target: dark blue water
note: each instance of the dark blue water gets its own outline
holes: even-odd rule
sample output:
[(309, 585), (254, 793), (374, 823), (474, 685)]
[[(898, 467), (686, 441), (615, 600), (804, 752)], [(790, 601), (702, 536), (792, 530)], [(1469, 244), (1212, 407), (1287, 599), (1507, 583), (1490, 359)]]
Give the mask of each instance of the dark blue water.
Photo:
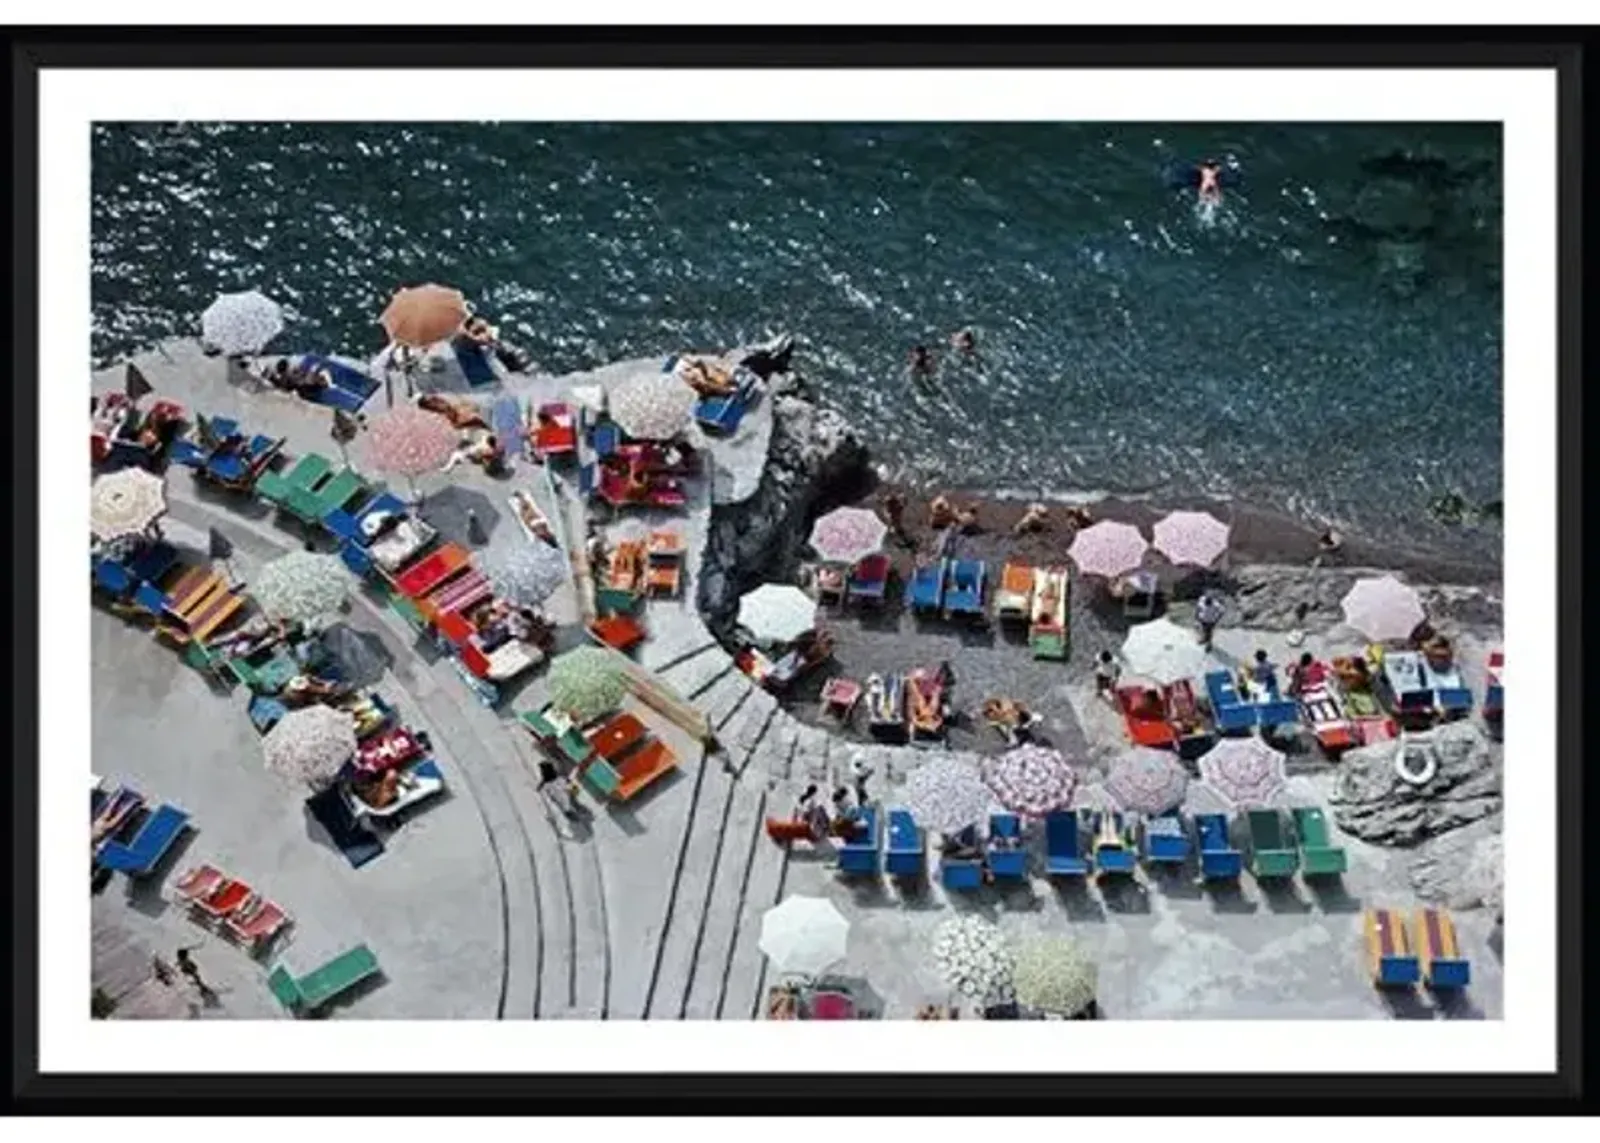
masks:
[[(1419, 547), (1486, 551), (1499, 543), (1489, 531), (1439, 527), (1426, 520), (1429, 499), (1454, 490), (1476, 504), (1501, 495), (1500, 142), (1495, 125), (1162, 127), (1147, 125), (192, 125), (102, 126), (93, 135), (93, 349), (98, 360), (196, 327), (197, 315), (219, 290), (259, 287), (292, 310), (284, 347), (374, 352), (383, 341), (374, 320), (396, 283), (428, 279), (457, 285), (551, 371), (688, 347), (719, 347), (787, 329), (801, 336), (801, 363), (829, 402), (860, 421), (901, 474), (974, 487), (1236, 497)], [(1208, 154), (1237, 163), (1239, 178), (1211, 218), (1162, 176), (1171, 165)], [(941, 347), (941, 373), (929, 384), (905, 377), (905, 352), (916, 342)], [(963, 362), (942, 348), (949, 332), (966, 325), (977, 331), (979, 360)]]

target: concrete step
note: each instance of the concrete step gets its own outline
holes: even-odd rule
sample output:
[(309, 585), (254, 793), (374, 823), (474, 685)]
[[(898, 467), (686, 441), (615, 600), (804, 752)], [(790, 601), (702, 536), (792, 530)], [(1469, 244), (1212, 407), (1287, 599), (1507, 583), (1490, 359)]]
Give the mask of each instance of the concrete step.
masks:
[[(766, 958), (758, 947), (762, 914), (780, 901), (783, 890), (790, 850), (765, 837), (764, 820), (758, 820), (739, 908), (739, 914), (724, 979), (722, 994), (715, 1016), (721, 1019), (754, 1019), (758, 1015), (766, 969)], [(777, 806), (769, 796), (762, 814), (762, 819)]]
[(711, 902), (707, 910), (697, 953), (694, 959), (685, 1016), (690, 1019), (715, 1019), (723, 1003), (727, 974), (743, 913), (742, 908), (753, 856), (758, 844), (772, 845), (765, 835), (763, 818), (767, 802), (764, 790), (740, 784), (733, 790), (713, 880), (714, 888)]

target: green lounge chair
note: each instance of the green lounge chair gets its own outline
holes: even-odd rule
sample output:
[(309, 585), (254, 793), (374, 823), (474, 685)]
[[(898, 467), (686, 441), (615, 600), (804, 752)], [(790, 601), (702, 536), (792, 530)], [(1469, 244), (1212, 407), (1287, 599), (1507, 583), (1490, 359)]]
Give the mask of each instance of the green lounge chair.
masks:
[(300, 665), (286, 647), (279, 644), (274, 646), (271, 655), (258, 654), (246, 657), (235, 657), (228, 660), (227, 669), (235, 679), (257, 694), (276, 694), (301, 670)]
[(1303, 877), (1334, 877), (1344, 874), (1348, 867), (1347, 854), (1344, 848), (1332, 845), (1327, 820), (1323, 810), (1318, 807), (1296, 807), (1291, 810), (1298, 845)]
[(331, 1001), (381, 971), (377, 959), (366, 945), (362, 944), (339, 955), (306, 975), (296, 978), (284, 964), (280, 963), (268, 977), (268, 988), (284, 1008), (296, 1016), (311, 1015)]
[(1282, 879), (1292, 877), (1299, 867), (1299, 857), (1286, 835), (1282, 814), (1275, 810), (1252, 810), (1247, 813), (1247, 820), (1250, 849), (1249, 861), (1252, 875), (1258, 879)]
[(306, 525), (319, 525), (325, 516), (343, 507), (356, 496), (368, 492), (368, 487), (364, 479), (351, 468), (343, 468), (314, 490), (296, 490), (291, 492), (283, 508)]
[(279, 508), (287, 508), (291, 500), (298, 494), (304, 494), (318, 487), (332, 472), (332, 462), (319, 454), (309, 453), (302, 456), (287, 473), (264, 472), (256, 481), (256, 491), (265, 500)]

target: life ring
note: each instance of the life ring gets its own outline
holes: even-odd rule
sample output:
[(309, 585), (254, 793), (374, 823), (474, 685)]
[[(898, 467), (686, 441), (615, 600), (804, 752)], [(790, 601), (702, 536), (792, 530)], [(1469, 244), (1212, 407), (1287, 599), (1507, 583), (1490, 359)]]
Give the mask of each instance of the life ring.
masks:
[(1403, 743), (1396, 753), (1394, 765), (1397, 776), (1404, 782), (1419, 787), (1427, 785), (1435, 776), (1438, 766), (1437, 760), (1430, 751), (1418, 751), (1416, 756), (1420, 758), (1420, 766), (1413, 765), (1411, 753)]

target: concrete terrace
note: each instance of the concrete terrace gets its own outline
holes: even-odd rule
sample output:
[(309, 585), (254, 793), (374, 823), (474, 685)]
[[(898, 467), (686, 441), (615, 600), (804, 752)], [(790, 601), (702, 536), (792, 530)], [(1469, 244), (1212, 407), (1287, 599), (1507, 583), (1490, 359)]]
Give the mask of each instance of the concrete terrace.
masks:
[[(714, 444), (711, 478), (693, 483), (689, 511), (655, 519), (631, 513), (606, 527), (609, 539), (666, 523), (684, 532), (690, 551), (682, 595), (645, 604), (650, 637), (636, 657), (711, 720), (719, 749), (708, 755), (680, 739), (680, 770), (623, 807), (597, 808), (582, 826), (567, 822), (536, 790), (535, 746), (513, 719), (546, 699), (541, 671), (495, 712), (481, 706), (454, 671), (387, 610), (355, 591), (346, 623), (379, 648), (386, 668), (378, 687), (408, 723), (430, 732), (451, 791), (388, 837), (386, 854), (355, 870), (306, 823), (302, 796), (265, 772), (242, 692), (224, 698), (147, 634), (97, 609), (93, 623), (94, 771), (189, 809), (198, 828), (147, 889), (115, 881), (96, 911), (163, 955), (204, 940), (196, 957), (222, 1001), (200, 1017), (281, 1016), (263, 981), (279, 952), (300, 971), (361, 940), (378, 954), (386, 979), (332, 1010), (335, 1017), (620, 1018), (755, 1018), (768, 982), (757, 941), (762, 913), (791, 891), (832, 897), (854, 924), (844, 974), (867, 979), (894, 1018), (947, 994), (926, 955), (934, 927), (954, 910), (982, 909), (1009, 931), (1070, 931), (1101, 955), (1101, 1006), (1110, 1017), (1381, 1017), (1392, 1012), (1366, 982), (1359, 927), (1363, 903), (1411, 906), (1403, 855), (1348, 840), (1352, 868), (1341, 893), (1316, 898), (1259, 896), (1249, 880), (1235, 897), (1214, 898), (1186, 885), (1153, 886), (1110, 898), (1095, 889), (1059, 895), (1041, 880), (1024, 893), (948, 901), (936, 886), (908, 899), (887, 887), (856, 889), (836, 880), (825, 853), (777, 848), (764, 835), (763, 818), (784, 815), (807, 781), (839, 781), (858, 751), (874, 762), (880, 795), (929, 755), (918, 748), (852, 744), (794, 717), (738, 671), (695, 613), (696, 578), (713, 502), (735, 502), (755, 489), (771, 429), (771, 402), (760, 402), (732, 442)], [(235, 415), (246, 429), (287, 436), (287, 452), (335, 454), (328, 410), (253, 385), (183, 341), (134, 359), (158, 391), (206, 414)], [(203, 859), (250, 879), (296, 917), (285, 939), (260, 963), (208, 936), (162, 898), (172, 873)], [(303, 545), (302, 533), (247, 502), (215, 495), (177, 469), (169, 481), (168, 537), (203, 551), (205, 529), (219, 526), (235, 544), (234, 572), (247, 583), (262, 562)], [(540, 468), (520, 461), (509, 480), (492, 480), (470, 465), (423, 483), (425, 516), (464, 543), (464, 508), (473, 507), (494, 545), (526, 543), (504, 499), (514, 487), (529, 489), (580, 536), (581, 512), (558, 477), (556, 504)], [(1062, 670), (1053, 722), (1063, 740), (1103, 753), (1121, 732), (1076, 676)], [(1500, 1015), (1499, 963), (1487, 944), (1490, 917), (1462, 912), (1457, 925), (1476, 977), (1467, 1003), (1449, 1014)], [(658, 363), (633, 361), (570, 377), (507, 377), (503, 389), (534, 401), (561, 397), (573, 384), (609, 385)], [(1326, 802), (1326, 773), (1293, 778), (1305, 801)], [(95, 391), (122, 387), (121, 365), (94, 375)], [(577, 617), (571, 593), (551, 606), (558, 620)], [(369, 415), (385, 407), (381, 389), (368, 404)]]

